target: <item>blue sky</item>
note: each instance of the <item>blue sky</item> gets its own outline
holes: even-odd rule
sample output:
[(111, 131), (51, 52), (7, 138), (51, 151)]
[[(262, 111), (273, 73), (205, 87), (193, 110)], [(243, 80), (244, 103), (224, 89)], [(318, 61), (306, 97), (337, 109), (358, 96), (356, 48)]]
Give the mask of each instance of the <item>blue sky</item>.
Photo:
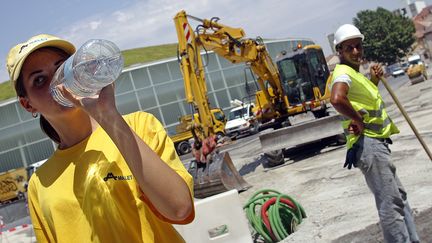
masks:
[[(301, 1), (285, 0), (220, 0), (216, 1), (204, 0), (185, 1), (173, 0), (43, 0), (36, 1), (15, 0), (3, 2), (0, 11), (0, 82), (8, 80), (5, 64), (6, 55), (11, 47), (37, 34), (44, 33), (56, 35), (69, 40), (77, 46), (92, 38), (101, 38), (110, 40), (116, 43), (122, 50), (140, 47), (177, 42), (174, 24), (172, 19), (177, 12), (184, 9), (188, 14), (202, 18), (210, 18), (216, 16), (220, 18), (220, 23), (234, 27), (242, 27), (246, 33), (247, 37), (279, 38), (296, 37), (303, 37), (310, 38), (323, 47), (326, 56), (330, 53), (330, 47), (326, 36), (336, 30), (339, 25), (352, 22), (353, 17), (361, 10), (370, 9), (374, 10), (379, 6), (392, 10), (405, 6), (407, 1), (399, 0), (306, 0)], [(430, 5), (432, 0), (428, 0), (425, 4)], [(196, 26), (197, 22), (191, 21), (192, 25)]]

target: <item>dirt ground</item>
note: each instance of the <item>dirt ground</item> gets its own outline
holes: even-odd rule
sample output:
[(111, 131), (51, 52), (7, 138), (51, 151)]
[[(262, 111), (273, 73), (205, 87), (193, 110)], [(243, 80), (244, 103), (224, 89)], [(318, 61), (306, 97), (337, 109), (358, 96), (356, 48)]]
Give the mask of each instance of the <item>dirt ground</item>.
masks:
[[(243, 177), (253, 187), (239, 194), (243, 204), (257, 191), (263, 189), (273, 189), (291, 196), (303, 206), (308, 216), (298, 228), (295, 233), (286, 238), (283, 242), (383, 242), (381, 231), (378, 224), (378, 217), (373, 196), (367, 187), (362, 174), (358, 169), (347, 170), (343, 168), (346, 150), (344, 146), (327, 146), (323, 143), (313, 144), (298, 150), (291, 150), (286, 153), (286, 163), (276, 168), (264, 168), (261, 163), (262, 155), (258, 139), (258, 134), (236, 142), (229, 147), (229, 153), (235, 165)], [(421, 242), (432, 242), (432, 226), (431, 222), (432, 208), (432, 162), (428, 157), (400, 112), (387, 93), (383, 90), (382, 94), (386, 102), (388, 112), (402, 133), (392, 137), (394, 143), (391, 147), (393, 160), (397, 168), (397, 173), (408, 194), (408, 200), (413, 209)], [(432, 84), (431, 80), (412, 85), (406, 79), (399, 88), (394, 90), (420, 133), (428, 145), (432, 150)]]
[[(348, 242), (357, 243), (364, 242), (375, 243), (379, 243), (384, 242), (380, 227), (378, 223), (371, 225), (362, 230), (350, 233), (332, 241), (334, 243), (344, 243)], [(432, 230), (430, 222), (432, 213), (432, 209), (430, 208), (420, 213), (416, 212), (415, 222), (417, 227), (417, 230), (421, 239), (424, 240), (421, 242), (431, 242), (432, 236)]]

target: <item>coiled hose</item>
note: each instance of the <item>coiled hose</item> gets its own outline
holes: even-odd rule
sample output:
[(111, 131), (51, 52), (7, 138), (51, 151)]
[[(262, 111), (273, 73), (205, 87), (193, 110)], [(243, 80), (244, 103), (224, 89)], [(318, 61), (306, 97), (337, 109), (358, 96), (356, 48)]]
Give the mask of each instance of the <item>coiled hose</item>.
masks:
[(250, 224), (255, 231), (267, 242), (279, 242), (295, 231), (297, 225), (301, 223), (303, 218), (306, 218), (306, 214), (302, 206), (289, 196), (281, 193), (275, 190), (267, 189), (263, 189), (254, 194), (243, 207)]

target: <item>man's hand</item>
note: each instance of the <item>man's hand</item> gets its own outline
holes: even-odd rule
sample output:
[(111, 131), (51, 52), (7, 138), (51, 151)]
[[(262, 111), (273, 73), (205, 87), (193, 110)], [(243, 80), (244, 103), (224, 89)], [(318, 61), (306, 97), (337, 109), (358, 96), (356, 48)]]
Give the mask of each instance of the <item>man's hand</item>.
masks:
[(383, 68), (382, 68), (381, 64), (374, 64), (370, 67), (371, 81), (376, 85), (377, 85), (380, 79), (384, 74)]
[(351, 120), (351, 123), (349, 124), (348, 131), (353, 134), (357, 136), (361, 135), (362, 134), (364, 129), (364, 125), (363, 121)]

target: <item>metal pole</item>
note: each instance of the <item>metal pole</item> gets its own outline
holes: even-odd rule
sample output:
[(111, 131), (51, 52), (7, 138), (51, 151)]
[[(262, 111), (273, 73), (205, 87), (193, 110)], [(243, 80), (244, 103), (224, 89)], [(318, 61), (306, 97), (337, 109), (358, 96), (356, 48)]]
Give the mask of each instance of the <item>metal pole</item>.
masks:
[(429, 157), (432, 162), (432, 154), (423, 139), (418, 132), (416, 128), (409, 117), (405, 110), (401, 104), (393, 91), (389, 85), (387, 81), (384, 77), (382, 77), (380, 78), (385, 87), (390, 94), (396, 104), (400, 110), (411, 128), (419, 141), (423, 147), (425, 151)]

